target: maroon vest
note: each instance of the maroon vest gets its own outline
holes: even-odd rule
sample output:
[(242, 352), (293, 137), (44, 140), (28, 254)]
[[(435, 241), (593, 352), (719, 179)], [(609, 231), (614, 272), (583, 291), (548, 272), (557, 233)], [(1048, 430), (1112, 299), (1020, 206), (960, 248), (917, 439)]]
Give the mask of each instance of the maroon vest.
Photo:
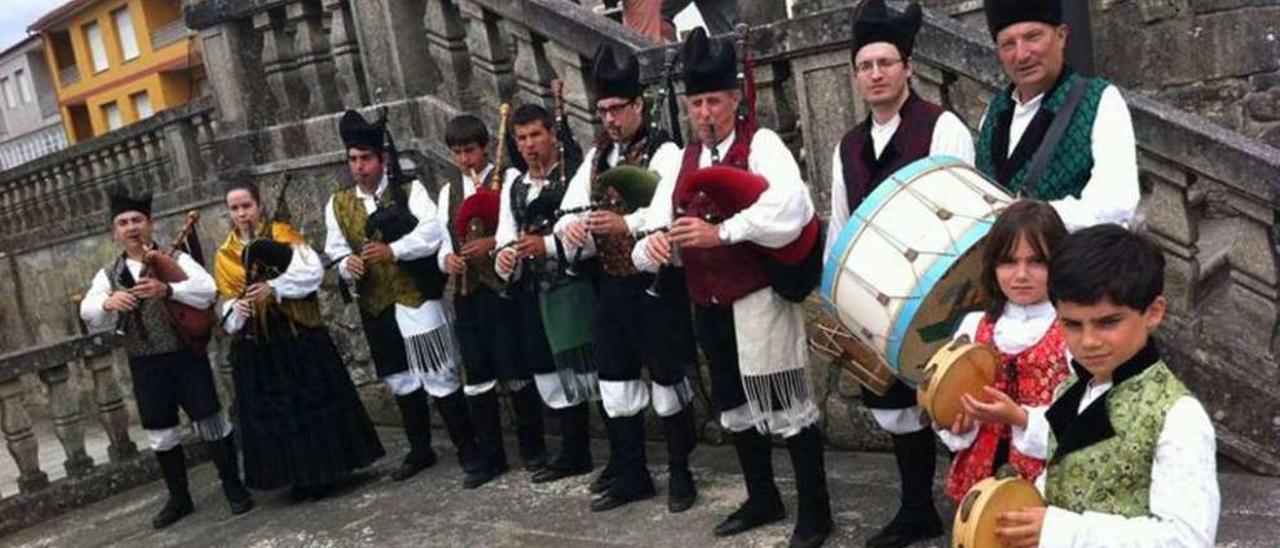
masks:
[(840, 150), (842, 169), (850, 213), (854, 211), (871, 192), (886, 178), (901, 168), (919, 159), (929, 156), (934, 128), (937, 120), (944, 110), (939, 106), (921, 99), (913, 92), (909, 92), (909, 96), (899, 112), (900, 124), (879, 158), (875, 158), (874, 147), (870, 132), (871, 118), (866, 120), (847, 133), (841, 141)]
[[(728, 306), (744, 296), (770, 285), (770, 278), (765, 268), (765, 259), (757, 247), (746, 242), (709, 248), (685, 248), (681, 249), (688, 290), (694, 303), (700, 307)], [(692, 143), (685, 149), (680, 173), (673, 196), (674, 211), (705, 219), (709, 215), (721, 220), (731, 217), (737, 211), (723, 211), (704, 196), (686, 196), (688, 176), (699, 168), (698, 164), (702, 148), (701, 143)], [(739, 124), (734, 143), (724, 157), (722, 163), (747, 170), (750, 147), (754, 134)]]

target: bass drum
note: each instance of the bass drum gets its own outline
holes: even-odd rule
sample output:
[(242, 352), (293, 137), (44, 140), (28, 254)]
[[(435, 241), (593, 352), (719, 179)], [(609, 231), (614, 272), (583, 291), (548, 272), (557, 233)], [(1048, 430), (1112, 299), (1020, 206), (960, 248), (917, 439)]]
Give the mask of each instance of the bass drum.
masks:
[(961, 317), (985, 304), (980, 285), (982, 243), (1000, 211), (1014, 200), (1007, 192), (960, 159), (947, 156), (933, 156), (913, 162), (886, 179), (863, 202), (840, 231), (824, 265), (821, 291), (828, 311), (865, 344), (876, 350), (895, 375), (914, 388), (923, 377), (923, 369), (936, 351), (947, 342)]

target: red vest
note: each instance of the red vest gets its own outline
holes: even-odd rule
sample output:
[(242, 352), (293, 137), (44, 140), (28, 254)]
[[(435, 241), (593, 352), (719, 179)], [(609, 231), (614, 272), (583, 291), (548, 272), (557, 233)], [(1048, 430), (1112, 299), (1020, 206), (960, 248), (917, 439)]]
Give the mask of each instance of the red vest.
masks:
[[(738, 244), (708, 248), (685, 248), (681, 249), (688, 290), (694, 303), (700, 307), (728, 306), (745, 296), (770, 285), (770, 278), (765, 268), (765, 258), (758, 247), (749, 243)], [(690, 174), (697, 170), (702, 147), (700, 143), (692, 143), (685, 149), (680, 173), (673, 196), (674, 211), (705, 219), (709, 215), (721, 220), (731, 217), (737, 211), (724, 211), (704, 196), (688, 196), (687, 182)], [(744, 131), (743, 124), (739, 124), (735, 141), (725, 155), (722, 163), (747, 170), (750, 147), (755, 132)]]
[[(1070, 374), (1065, 354), (1065, 344), (1059, 324), (1055, 321), (1035, 345), (1015, 355), (1000, 353), (993, 342), (995, 322), (985, 316), (977, 329), (976, 342), (996, 350), (1002, 360), (996, 375), (996, 388), (1007, 394), (1018, 404), (1029, 406), (1046, 406), (1052, 403), (1055, 388)], [(1003, 423), (981, 424), (976, 438), (972, 445), (956, 454), (947, 478), (946, 491), (955, 501), (960, 501), (974, 484), (994, 474), (993, 465), (998, 446), (1002, 440), (1009, 440), (1009, 462), (1021, 477), (1033, 481), (1044, 469), (1044, 461), (1021, 453), (1011, 443), (1011, 428)]]

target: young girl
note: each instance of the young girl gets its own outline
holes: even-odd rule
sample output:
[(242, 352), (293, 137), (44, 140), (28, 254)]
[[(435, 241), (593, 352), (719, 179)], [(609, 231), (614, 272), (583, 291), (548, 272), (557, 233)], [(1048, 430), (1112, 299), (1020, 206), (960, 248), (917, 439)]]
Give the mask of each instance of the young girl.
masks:
[(285, 222), (266, 222), (256, 186), (237, 182), (226, 192), (226, 201), (234, 227), (218, 250), (214, 273), (220, 298), (222, 326), (233, 337), (230, 350), (240, 435), (243, 443), (246, 485), (254, 489), (273, 489), (292, 484), (294, 500), (320, 498), (331, 485), (356, 469), (369, 465), (385, 453), (334, 344), (322, 323), (316, 293), (323, 279), (322, 263), (303, 237)]
[[(999, 357), (994, 388), (988, 386), (983, 400), (1010, 399), (1017, 405), (1032, 408), (1046, 407), (1051, 403), (1055, 389), (1069, 374), (1064, 342), (1048, 292), (1048, 260), (1056, 246), (1068, 233), (1052, 207), (1042, 201), (1022, 200), (1012, 205), (1000, 215), (989, 234), (983, 257), (982, 287), (990, 299), (985, 311), (972, 313), (963, 320), (955, 336), (991, 347)], [(955, 454), (946, 485), (947, 494), (958, 501), (980, 480), (993, 475), (1001, 465), (1010, 464), (1023, 478), (1034, 479), (1044, 467), (1044, 461), (1028, 456), (1018, 447), (1015, 429), (1001, 422), (979, 423), (970, 417), (984, 402), (965, 397), (966, 412), (950, 425), (934, 425), (941, 439)]]

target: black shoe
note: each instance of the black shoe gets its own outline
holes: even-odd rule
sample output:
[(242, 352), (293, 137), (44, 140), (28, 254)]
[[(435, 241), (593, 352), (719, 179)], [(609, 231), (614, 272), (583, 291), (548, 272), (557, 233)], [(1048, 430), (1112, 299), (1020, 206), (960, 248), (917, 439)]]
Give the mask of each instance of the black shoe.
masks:
[(656, 491), (650, 483), (647, 490), (643, 490), (634, 493), (618, 494), (608, 491), (593, 500), (590, 506), (591, 512), (603, 512), (617, 508), (633, 502), (649, 499), (656, 496)]
[(161, 470), (169, 495), (167, 501), (158, 514), (153, 517), (152, 524), (155, 529), (162, 529), (193, 513), (194, 507), (188, 489), (187, 469), (184, 449), (180, 445), (171, 449), (154, 453)]
[(714, 534), (721, 537), (734, 535), (748, 531), (755, 528), (780, 521), (786, 518), (785, 508), (780, 500), (766, 501), (755, 501), (750, 499), (737, 510), (715, 527)]
[(437, 461), (437, 457), (434, 451), (430, 451), (421, 456), (410, 458), (406, 458), (404, 462), (390, 475), (390, 479), (394, 481), (403, 481), (434, 465)]
[(912, 513), (900, 510), (893, 520), (867, 541), (865, 547), (870, 548), (902, 548), (914, 543), (939, 537), (944, 533), (940, 518), (936, 514), (907, 517)]
[(171, 497), (167, 501), (163, 508), (152, 518), (152, 524), (154, 529), (163, 529), (173, 524), (194, 512), (194, 507), (190, 498), (180, 499), (176, 499)]
[(588, 487), (590, 493), (595, 494), (603, 494), (608, 490), (614, 479), (614, 472), (607, 465), (596, 478)]
[(540, 471), (534, 473), (531, 479), (532, 483), (545, 483), (557, 481), (566, 478), (588, 474), (592, 471), (592, 467), (590, 463), (583, 465), (578, 465), (567, 467), (560, 467), (552, 463)]
[(789, 548), (816, 548), (822, 546), (831, 533), (831, 528), (829, 525), (826, 530), (816, 531), (806, 535), (802, 535), (794, 531), (789, 540)]
[(681, 513), (692, 507), (696, 502), (698, 496), (696, 486), (691, 473), (687, 468), (673, 468), (669, 471), (668, 492), (668, 509), (670, 513)]
[(500, 463), (467, 473), (463, 482), (463, 488), (468, 490), (480, 487), (499, 477), (507, 471), (509, 466), (504, 462)]

